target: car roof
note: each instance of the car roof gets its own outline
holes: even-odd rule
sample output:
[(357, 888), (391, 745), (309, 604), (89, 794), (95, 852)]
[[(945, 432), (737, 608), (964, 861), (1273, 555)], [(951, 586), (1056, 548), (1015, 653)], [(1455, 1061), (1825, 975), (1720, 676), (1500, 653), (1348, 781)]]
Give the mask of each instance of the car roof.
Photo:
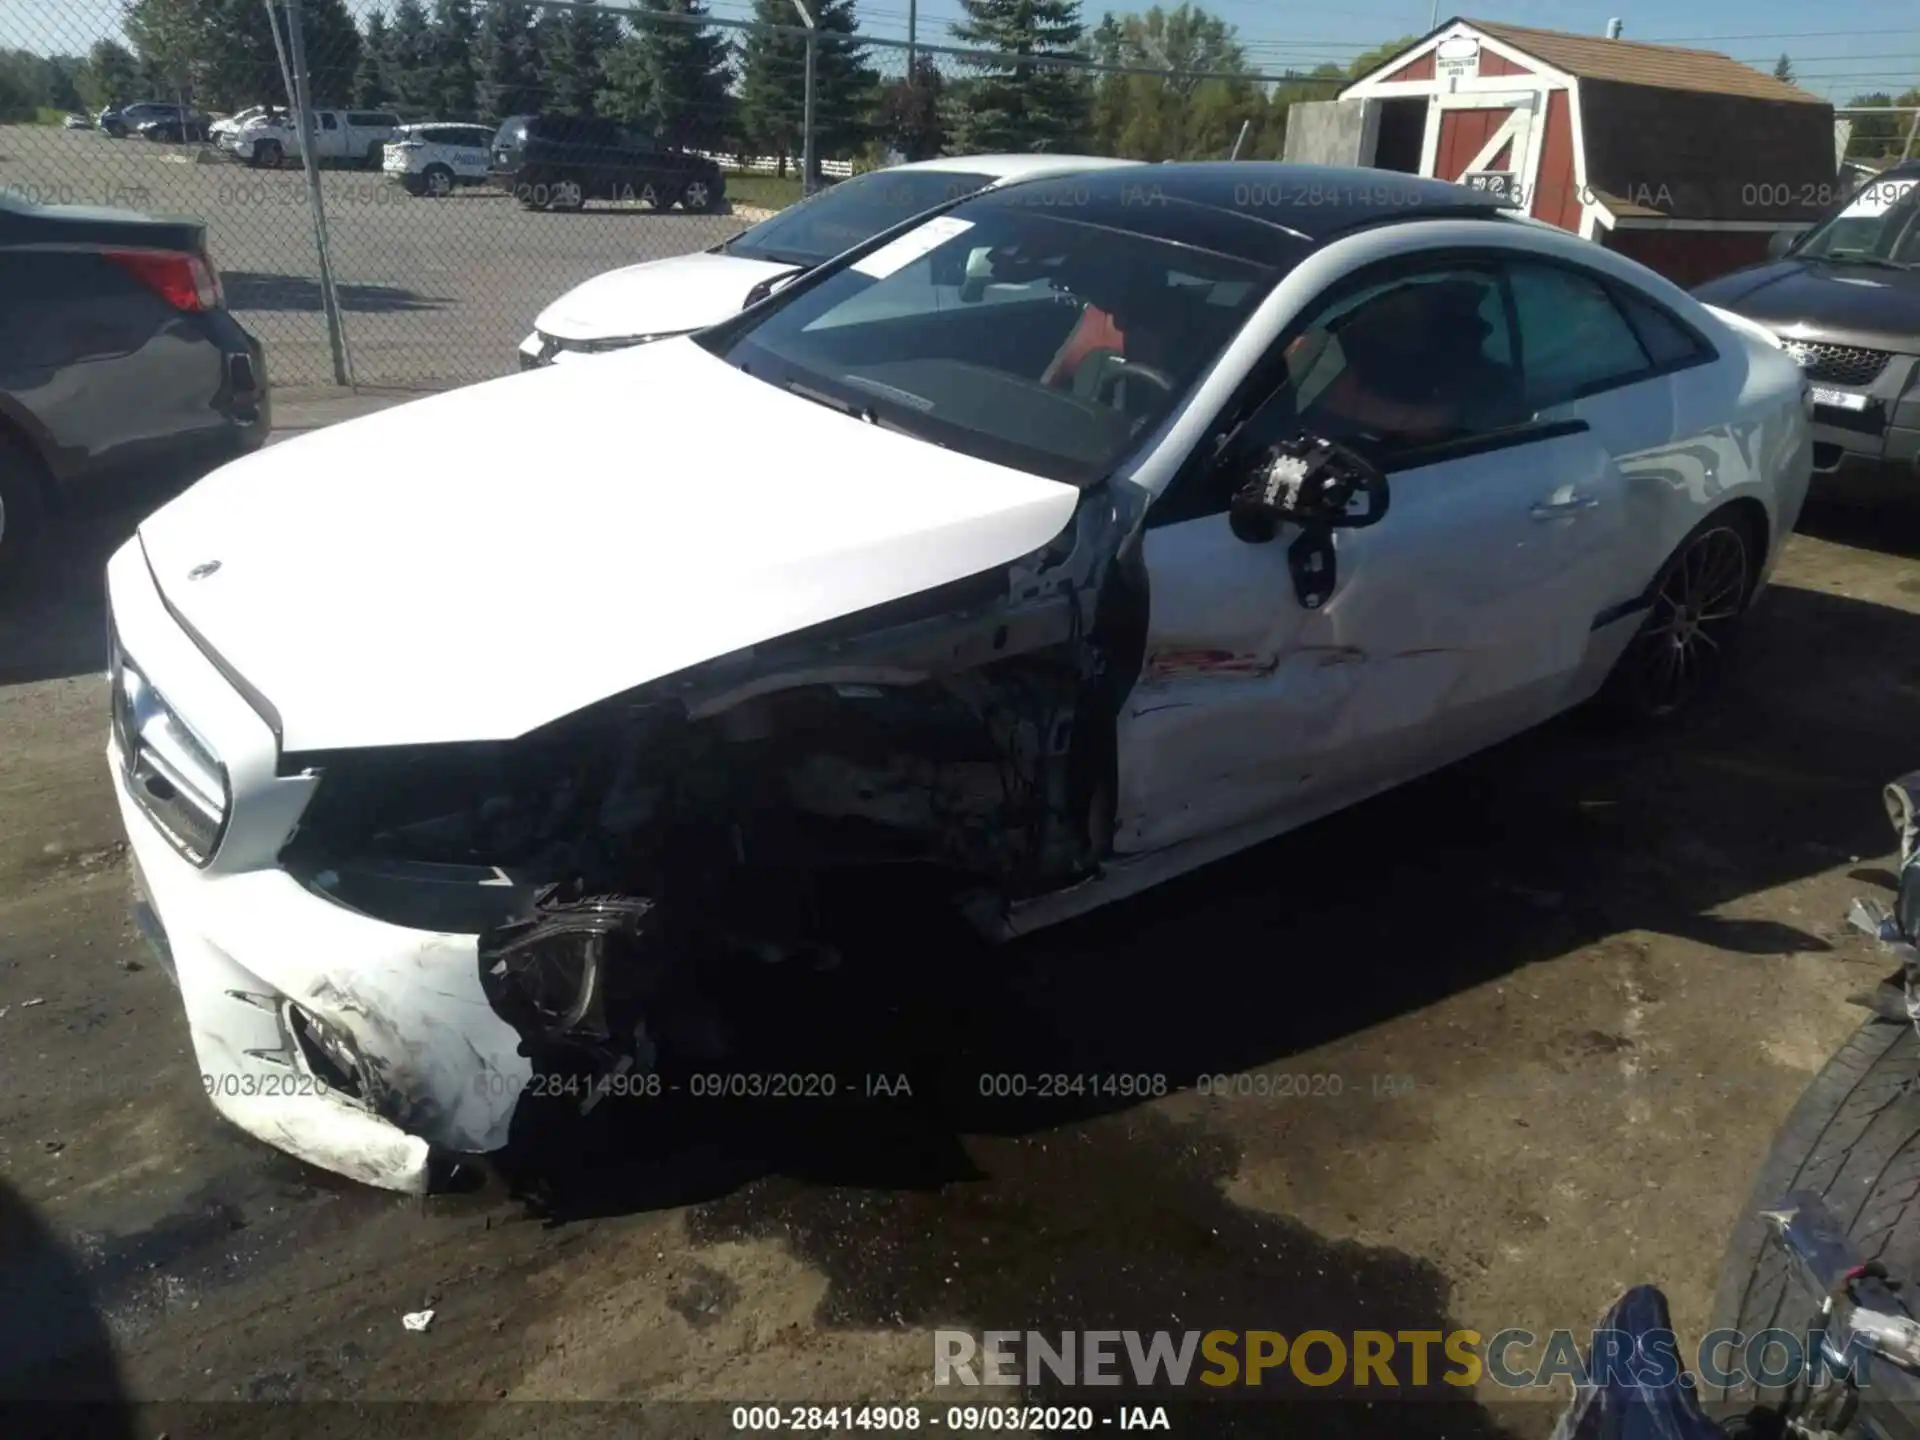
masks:
[(1378, 169), (1244, 161), (1131, 164), (1021, 185), (1023, 199), (999, 196), (993, 188), (967, 203), (980, 206), (1032, 204), (1036, 186), (1043, 200), (1050, 185), (1061, 191), (1057, 217), (1201, 247), (1264, 265), (1297, 262), (1302, 252), (1363, 227), (1418, 219), (1514, 217), (1512, 204), (1496, 195), (1447, 182)]
[(887, 168), (897, 171), (957, 172), (989, 175), (999, 182), (1068, 174), (1103, 168), (1125, 168), (1137, 165), (1137, 161), (1104, 157), (1057, 154), (1027, 154), (997, 153), (959, 156), (945, 156), (925, 161), (911, 162)]

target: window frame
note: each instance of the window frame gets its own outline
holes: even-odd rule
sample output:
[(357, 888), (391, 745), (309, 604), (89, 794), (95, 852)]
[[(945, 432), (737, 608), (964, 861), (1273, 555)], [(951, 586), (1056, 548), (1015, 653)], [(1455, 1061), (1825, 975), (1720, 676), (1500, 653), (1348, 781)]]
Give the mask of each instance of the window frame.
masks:
[[(1647, 362), (1638, 372), (1596, 380), (1576, 387), (1541, 408), (1553, 409), (1614, 390), (1675, 374), (1721, 358), (1716, 347), (1694, 327), (1645, 292), (1562, 257), (1513, 252), (1503, 268), (1507, 270), (1525, 266), (1557, 270), (1594, 285), (1610, 305)], [(1642, 330), (1622, 297), (1627, 296), (1657, 313), (1693, 342), (1692, 354), (1672, 362), (1656, 362)], [(1519, 333), (1519, 318), (1509, 284), (1508, 291), (1515, 336), (1515, 356), (1524, 380), (1526, 363), (1523, 340)]]
[[(1448, 245), (1389, 257), (1358, 267), (1328, 284), (1291, 319), (1218, 410), (1153, 503), (1146, 520), (1147, 529), (1225, 514), (1231, 497), (1209, 498), (1205, 487), (1213, 473), (1229, 458), (1241, 429), (1257, 416), (1287, 378), (1285, 351), (1326, 310), (1357, 293), (1382, 284), (1431, 272), (1489, 270), (1494, 271), (1507, 315), (1508, 343), (1524, 382), (1526, 363), (1509, 271), (1515, 264), (1537, 264), (1564, 270), (1599, 285), (1649, 362), (1646, 370), (1628, 378), (1598, 382), (1546, 408), (1554, 409), (1615, 389), (1659, 379), (1721, 359), (1720, 351), (1701, 331), (1648, 293), (1573, 261), (1511, 246)], [(1538, 411), (1529, 421), (1474, 436), (1415, 447), (1384, 460), (1382, 472), (1394, 475), (1453, 460), (1587, 431), (1586, 421), (1565, 418), (1543, 419)], [(1694, 342), (1694, 352), (1683, 360), (1656, 366), (1638, 325), (1619, 297), (1624, 293), (1652, 309)]]

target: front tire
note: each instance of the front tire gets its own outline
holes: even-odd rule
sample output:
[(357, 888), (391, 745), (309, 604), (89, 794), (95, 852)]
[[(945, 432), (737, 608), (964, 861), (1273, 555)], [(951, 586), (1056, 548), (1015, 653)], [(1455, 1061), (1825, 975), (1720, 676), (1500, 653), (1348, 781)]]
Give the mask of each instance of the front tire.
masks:
[[(1711, 1329), (1738, 1329), (1750, 1336), (1777, 1326), (1805, 1334), (1819, 1302), (1790, 1288), (1786, 1256), (1771, 1239), (1759, 1213), (1798, 1189), (1822, 1195), (1865, 1262), (1878, 1260), (1901, 1278), (1920, 1277), (1920, 1038), (1913, 1024), (1875, 1018), (1860, 1027), (1808, 1087), (1776, 1138), (1725, 1253), (1712, 1311)], [(1708, 1386), (1702, 1381), (1702, 1399), (1738, 1407), (1779, 1402), (1779, 1391)]]
[(549, 206), (552, 210), (564, 212), (578, 212), (584, 208), (585, 194), (583, 187), (578, 182), (563, 180), (554, 183), (550, 191)]
[(1600, 696), (1607, 707), (1634, 721), (1657, 723), (1673, 720), (1718, 686), (1739, 625), (1757, 582), (1762, 556), (1755, 535), (1739, 518), (1724, 514), (1709, 516), (1680, 543), (1650, 588), (1651, 604), (1646, 618), (1611, 671)]
[(698, 178), (689, 182), (679, 199), (685, 210), (695, 213), (712, 213), (720, 207), (720, 189), (707, 180)]

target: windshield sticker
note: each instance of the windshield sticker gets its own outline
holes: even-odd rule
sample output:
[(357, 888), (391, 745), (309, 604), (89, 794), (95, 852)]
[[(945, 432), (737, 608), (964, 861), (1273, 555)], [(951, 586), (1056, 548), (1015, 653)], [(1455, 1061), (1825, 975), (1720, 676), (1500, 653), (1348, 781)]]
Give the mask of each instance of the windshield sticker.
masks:
[(859, 273), (878, 279), (885, 279), (955, 237), (973, 228), (973, 222), (949, 216), (941, 216), (933, 219), (852, 264), (850, 268)]
[(1878, 218), (1907, 197), (1917, 182), (1910, 180), (1870, 182), (1854, 201), (1843, 213), (1842, 218)]

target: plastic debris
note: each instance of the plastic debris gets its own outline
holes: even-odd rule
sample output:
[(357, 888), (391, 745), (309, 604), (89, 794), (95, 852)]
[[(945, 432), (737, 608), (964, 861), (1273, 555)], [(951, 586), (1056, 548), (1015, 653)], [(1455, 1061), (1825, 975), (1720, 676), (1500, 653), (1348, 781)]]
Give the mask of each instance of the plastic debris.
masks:
[(426, 1331), (433, 1318), (435, 1311), (430, 1309), (404, 1314), (402, 1318), (404, 1328), (409, 1331), (418, 1332)]

